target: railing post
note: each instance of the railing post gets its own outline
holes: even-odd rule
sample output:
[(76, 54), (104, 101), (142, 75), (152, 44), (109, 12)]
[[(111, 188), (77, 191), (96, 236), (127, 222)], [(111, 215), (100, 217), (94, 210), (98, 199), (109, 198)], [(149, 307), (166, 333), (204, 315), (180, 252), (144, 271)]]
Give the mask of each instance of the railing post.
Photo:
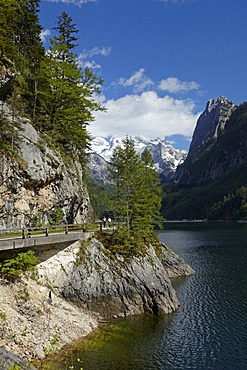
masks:
[(45, 230), (45, 236), (48, 237), (48, 227), (46, 227)]
[(66, 224), (65, 229), (65, 234), (68, 234), (68, 226)]
[(25, 229), (22, 229), (22, 239), (25, 239)]

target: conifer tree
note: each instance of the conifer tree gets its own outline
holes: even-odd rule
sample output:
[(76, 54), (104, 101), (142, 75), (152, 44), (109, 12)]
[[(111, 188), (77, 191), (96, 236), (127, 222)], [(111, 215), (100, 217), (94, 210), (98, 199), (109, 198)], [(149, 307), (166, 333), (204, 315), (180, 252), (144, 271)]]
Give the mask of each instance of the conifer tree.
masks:
[(59, 148), (69, 155), (79, 155), (82, 163), (84, 162), (86, 149), (89, 148), (90, 138), (86, 126), (94, 119), (93, 112), (103, 108), (93, 98), (94, 93), (98, 93), (102, 80), (96, 76), (88, 69), (82, 71), (78, 64), (77, 57), (74, 51), (77, 39), (75, 35), (78, 32), (70, 17), (64, 11), (58, 18), (56, 29), (59, 33), (50, 40), (51, 46), (48, 52), (47, 57), (42, 64), (40, 76), (43, 76), (43, 81), (48, 81), (49, 90), (45, 84), (39, 88), (39, 102), (42, 113), (46, 118), (42, 125), (43, 129), (50, 132), (52, 136)]
[(18, 144), (21, 138), (20, 134), (22, 129), (20, 124), (16, 119), (16, 118), (12, 112), (11, 118), (5, 111), (2, 106), (2, 108), (0, 111), (0, 154), (5, 155), (12, 157), (16, 155), (16, 152), (18, 148)]
[(118, 230), (117, 235), (120, 234), (123, 239), (119, 241), (124, 243), (128, 239), (131, 245), (136, 245), (147, 244), (152, 241), (154, 236), (153, 231), (153, 223), (159, 216), (159, 212), (161, 205), (161, 193), (159, 177), (155, 169), (153, 160), (149, 151), (144, 151), (141, 158), (135, 151), (133, 142), (127, 137), (123, 140), (122, 145), (115, 148), (111, 161), (110, 176), (113, 181), (115, 190), (115, 204), (114, 209), (118, 225)]
[(36, 98), (37, 89), (36, 82), (36, 78), (41, 59), (44, 55), (44, 49), (41, 43), (40, 35), (41, 31), (41, 27), (39, 24), (38, 13), (40, 0), (0, 0), (0, 66), (3, 66), (3, 73), (12, 74), (12, 79), (10, 79), (8, 89), (5, 88), (1, 90), (1, 99), (5, 98), (11, 94), (11, 88), (20, 90), (18, 95), (22, 98), (22, 107), (29, 116), (33, 117), (35, 112)]

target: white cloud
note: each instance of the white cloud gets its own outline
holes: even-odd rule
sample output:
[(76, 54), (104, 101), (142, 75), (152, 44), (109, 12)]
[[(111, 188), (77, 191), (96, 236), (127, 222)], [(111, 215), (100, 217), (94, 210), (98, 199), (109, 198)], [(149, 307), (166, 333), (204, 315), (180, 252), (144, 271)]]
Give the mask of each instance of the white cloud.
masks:
[(186, 3), (200, 1), (198, 0), (156, 0), (154, 1), (159, 2), (167, 4), (171, 4), (180, 5)]
[(107, 56), (108, 55), (111, 53), (111, 49), (109, 46), (108, 48), (102, 47), (103, 48), (97, 47), (92, 48), (94, 49), (87, 50), (83, 50), (83, 51), (80, 55), (81, 58), (83, 59), (94, 56), (95, 55)]
[(126, 79), (127, 78), (121, 78), (117, 81), (112, 84), (115, 85), (119, 85), (125, 87), (133, 87), (133, 91), (136, 93), (141, 92), (154, 86), (154, 82), (147, 76), (145, 74), (145, 70), (144, 68), (140, 68), (140, 69), (132, 74), (130, 78)]
[(89, 130), (92, 136), (98, 136), (107, 137), (112, 135), (116, 135), (120, 137), (125, 137), (126, 135), (137, 136), (142, 135), (148, 138), (152, 138), (168, 136), (176, 134), (180, 134), (187, 137), (191, 137), (197, 120), (199, 115), (193, 113), (194, 105), (193, 101), (175, 99), (169, 96), (159, 97), (155, 91), (150, 91), (137, 95), (127, 95), (116, 100), (107, 100), (104, 105), (107, 109), (107, 113), (101, 112), (96, 112), (95, 117), (95, 121), (90, 125)]
[(53, 2), (57, 3), (61, 2), (62, 3), (68, 3), (68, 4), (70, 3), (75, 5), (80, 6), (83, 4), (91, 2), (95, 2), (98, 0), (44, 0), (48, 2)]
[(193, 81), (191, 82), (181, 81), (177, 78), (173, 77), (169, 77), (169, 78), (161, 80), (159, 86), (160, 89), (167, 92), (172, 93), (185, 92), (193, 90), (198, 90), (200, 86), (195, 82)]
[(93, 60), (88, 60), (88, 58), (92, 58), (92, 57), (97, 55), (104, 56), (108, 56), (111, 52), (111, 48), (109, 47), (110, 48), (101, 47), (103, 48), (97, 47), (92, 48), (94, 49), (88, 50), (83, 50), (83, 52), (79, 54), (78, 59), (79, 65), (84, 68), (87, 67), (88, 67), (91, 69), (100, 69), (101, 67), (100, 65)]
[(40, 37), (42, 41), (43, 42), (45, 43), (46, 42), (46, 38), (49, 36), (50, 36), (51, 33), (49, 29), (44, 29), (46, 30), (42, 30), (40, 36)]

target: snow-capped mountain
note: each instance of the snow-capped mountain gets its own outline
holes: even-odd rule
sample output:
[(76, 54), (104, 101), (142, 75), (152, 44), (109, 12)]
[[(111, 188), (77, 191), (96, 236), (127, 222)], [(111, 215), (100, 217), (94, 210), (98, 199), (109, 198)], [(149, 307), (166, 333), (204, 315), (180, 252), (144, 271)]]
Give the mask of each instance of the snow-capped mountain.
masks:
[[(178, 165), (180, 165), (185, 159), (187, 155), (187, 152), (183, 150), (179, 150), (173, 147), (167, 140), (158, 138), (149, 140), (141, 136), (137, 137), (129, 137), (134, 144), (136, 152), (140, 154), (147, 148), (152, 155), (158, 172), (168, 180), (172, 178)], [(100, 180), (107, 183), (107, 164), (112, 156), (115, 147), (122, 144), (122, 140), (116, 136), (112, 136), (109, 141), (101, 137), (94, 138), (91, 143), (92, 152), (89, 167), (93, 176), (96, 180)]]

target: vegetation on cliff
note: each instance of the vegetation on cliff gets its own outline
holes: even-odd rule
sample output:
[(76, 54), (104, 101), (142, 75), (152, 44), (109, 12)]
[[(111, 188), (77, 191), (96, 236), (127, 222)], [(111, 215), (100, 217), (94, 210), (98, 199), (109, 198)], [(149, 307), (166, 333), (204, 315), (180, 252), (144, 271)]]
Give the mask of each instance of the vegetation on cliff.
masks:
[(38, 17), (39, 6), (40, 0), (23, 0), (19, 1), (11, 0), (4, 1), (0, 0), (0, 17), (1, 21), (0, 44), (0, 100), (8, 103), (12, 114), (7, 115), (2, 107), (0, 114), (0, 152), (10, 155), (17, 149), (14, 145), (20, 135), (17, 114), (30, 118), (34, 127), (41, 133), (47, 134), (51, 143), (67, 156), (77, 158), (85, 165), (86, 152), (90, 145), (90, 139), (87, 129), (87, 125), (94, 120), (93, 112), (97, 110), (103, 110), (101, 104), (95, 101), (94, 95), (100, 92), (100, 87), (103, 82), (101, 78), (92, 73), (87, 67), (84, 71), (80, 68), (75, 50), (77, 39), (76, 35), (78, 31), (71, 17), (65, 11), (58, 17), (55, 28), (56, 34), (50, 41), (50, 49), (45, 51), (40, 38), (41, 28)]

